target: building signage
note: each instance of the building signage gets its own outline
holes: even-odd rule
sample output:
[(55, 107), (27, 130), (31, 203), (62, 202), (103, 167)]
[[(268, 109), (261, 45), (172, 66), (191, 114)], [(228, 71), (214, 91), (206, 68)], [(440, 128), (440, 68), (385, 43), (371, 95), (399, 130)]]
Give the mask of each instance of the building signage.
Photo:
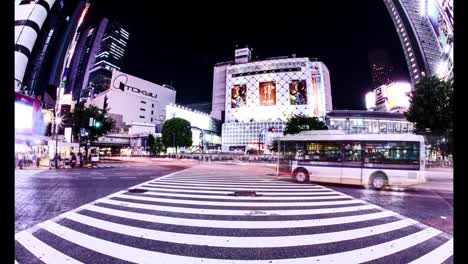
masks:
[(128, 85), (127, 86), (128, 78), (125, 74), (121, 74), (115, 78), (113, 82), (113, 86), (115, 89), (119, 89), (123, 91), (127, 90), (128, 91), (146, 96), (151, 97), (155, 99), (157, 98), (157, 94), (154, 94), (151, 92), (146, 91), (136, 87), (133, 87)]
[(276, 105), (276, 83), (273, 81), (269, 82), (260, 82), (259, 84), (259, 88), (260, 106), (271, 106)]

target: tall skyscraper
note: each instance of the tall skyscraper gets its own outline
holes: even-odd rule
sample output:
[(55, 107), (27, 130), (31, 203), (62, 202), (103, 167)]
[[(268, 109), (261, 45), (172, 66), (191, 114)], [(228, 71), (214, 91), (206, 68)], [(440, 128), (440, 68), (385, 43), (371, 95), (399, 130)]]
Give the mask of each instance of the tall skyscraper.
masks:
[[(41, 32), (42, 27), (48, 16), (51, 13), (51, 9), (56, 1), (55, 0), (31, 1), (22, 1), (16, 0), (15, 3), (15, 91), (19, 91), (24, 87), (23, 80), (31, 55), (37, 39)], [(61, 1), (61, 6), (63, 6), (63, 1)]]
[[(38, 32), (33, 34), (38, 36), (29, 55), (24, 72), (22, 80), (17, 78), (17, 82), (21, 80), (21, 85), (24, 90), (23, 92), (30, 95), (46, 97), (44, 93), (48, 90), (49, 98), (55, 99), (56, 89), (64, 79), (68, 63), (73, 56), (74, 50), (74, 41), (78, 35), (78, 29), (86, 14), (89, 4), (84, 0), (59, 0), (51, 7), (49, 15)], [(31, 2), (30, 6), (39, 5), (34, 8), (38, 10), (45, 7), (44, 1), (21, 1), (17, 7), (20, 11), (15, 10), (15, 13), (19, 12), (27, 6), (26, 2)], [(16, 57), (15, 66), (15, 76), (20, 76), (22, 66), (21, 54)], [(20, 41), (27, 36), (28, 30), (24, 28), (21, 34)], [(18, 22), (17, 24), (23, 23), (25, 27), (34, 25), (32, 22)], [(54, 103), (50, 101), (47, 103)]]
[(91, 48), (87, 65), (87, 71), (83, 80), (81, 96), (84, 97), (88, 97), (103, 92), (109, 88), (113, 70), (120, 70), (123, 63), (123, 59), (128, 42), (129, 36), (128, 31), (123, 28), (117, 20), (110, 21), (105, 17), (101, 22), (95, 34), (92, 47)]
[(382, 85), (390, 83), (392, 80), (393, 67), (391, 63), (388, 55), (386, 51), (380, 49), (374, 50), (369, 53), (369, 62), (371, 70), (371, 74), (373, 86), (374, 89)]
[(453, 31), (453, 7), (452, 0), (439, 1), (435, 0), (383, 0), (390, 14), (400, 39), (408, 66), (411, 83), (414, 84), (424, 76), (435, 75), (446, 78), (452, 75), (453, 47), (452, 49)]

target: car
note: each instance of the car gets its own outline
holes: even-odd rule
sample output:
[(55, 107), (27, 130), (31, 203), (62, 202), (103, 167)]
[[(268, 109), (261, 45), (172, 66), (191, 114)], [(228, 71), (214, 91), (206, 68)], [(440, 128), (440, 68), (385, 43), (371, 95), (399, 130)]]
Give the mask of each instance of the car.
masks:
[(91, 162), (99, 162), (99, 155), (97, 154), (91, 154)]

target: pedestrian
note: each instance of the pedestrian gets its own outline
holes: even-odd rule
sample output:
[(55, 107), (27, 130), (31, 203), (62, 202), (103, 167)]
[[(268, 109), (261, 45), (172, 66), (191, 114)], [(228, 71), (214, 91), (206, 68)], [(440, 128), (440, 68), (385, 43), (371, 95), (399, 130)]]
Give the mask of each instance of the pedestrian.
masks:
[(71, 155), (71, 162), (70, 164), (71, 168), (74, 168), (76, 164), (76, 160), (77, 160), (76, 156), (74, 152), (72, 152)]

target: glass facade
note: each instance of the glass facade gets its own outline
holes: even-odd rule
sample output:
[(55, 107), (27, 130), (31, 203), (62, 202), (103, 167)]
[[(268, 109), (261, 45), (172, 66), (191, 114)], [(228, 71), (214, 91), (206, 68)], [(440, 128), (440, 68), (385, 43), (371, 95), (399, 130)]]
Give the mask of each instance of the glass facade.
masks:
[[(223, 146), (246, 146), (250, 144), (255, 144), (264, 143), (268, 144), (268, 139), (274, 136), (278, 136), (283, 134), (286, 123), (285, 121), (267, 121), (265, 122), (258, 122), (224, 123), (222, 127), (222, 142)], [(269, 132), (268, 129), (272, 127), (275, 127), (275, 132)]]
[(363, 118), (351, 118), (347, 119), (343, 118), (332, 118), (334, 117), (328, 119), (328, 129), (333, 130), (342, 130), (351, 133), (355, 134), (360, 133), (377, 134), (386, 133), (413, 133), (413, 124), (405, 120), (388, 120), (384, 119), (376, 120), (367, 120)]

